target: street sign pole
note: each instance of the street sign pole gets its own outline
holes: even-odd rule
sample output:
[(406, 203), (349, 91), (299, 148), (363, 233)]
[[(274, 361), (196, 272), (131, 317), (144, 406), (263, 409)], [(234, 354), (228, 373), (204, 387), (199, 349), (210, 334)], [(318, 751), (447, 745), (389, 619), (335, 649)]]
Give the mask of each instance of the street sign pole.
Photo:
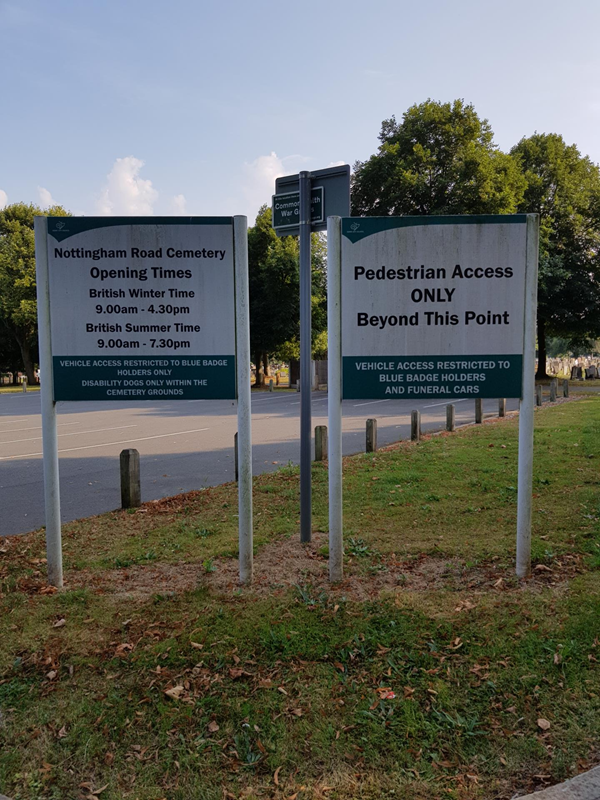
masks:
[(311, 542), (312, 518), (311, 473), (311, 449), (312, 441), (311, 418), (311, 267), (311, 181), (310, 172), (303, 171), (299, 173), (300, 213), (299, 255), (300, 269), (300, 382), (301, 386), (300, 467), (300, 540), (304, 543)]
[(328, 415), (329, 433), (328, 466), (329, 494), (329, 577), (332, 582), (343, 580), (343, 501), (342, 478), (342, 390), (341, 321), (342, 317), (341, 300), (341, 217), (328, 217), (328, 247), (327, 270), (328, 296)]
[(58, 588), (63, 587), (59, 470), (56, 405), (54, 397), (53, 363), (51, 343), (50, 297), (48, 267), (48, 226), (47, 217), (35, 217), (34, 221), (36, 254), (36, 274), (38, 302), (39, 353), (40, 357), (42, 434), (47, 564), (47, 574), (49, 584)]
[(239, 575), (241, 584), (251, 584), (253, 579), (253, 517), (252, 494), (252, 461), (250, 363), (248, 257), (247, 220), (245, 216), (235, 216), (233, 220), (234, 230), (234, 254), (236, 321), (236, 357), (238, 420), (238, 432), (237, 441), (239, 470), (238, 483), (239, 539)]
[(518, 464), (517, 523), (516, 573), (519, 578), (527, 578), (531, 572), (531, 529), (532, 507), (534, 439), (535, 352), (538, 270), (539, 221), (536, 215), (531, 214), (527, 216), (527, 228), (525, 292), (524, 340), (523, 345), (522, 390), (519, 419)]
[(312, 350), (311, 299), (311, 232), (327, 230), (327, 216), (347, 216), (350, 212), (350, 165), (339, 166), (277, 178), (272, 207), (272, 224), (278, 236), (299, 235), (300, 283), (300, 380), (301, 398), (300, 421), (300, 542), (310, 542), (312, 526), (311, 474), (312, 448), (311, 399), (311, 354)]

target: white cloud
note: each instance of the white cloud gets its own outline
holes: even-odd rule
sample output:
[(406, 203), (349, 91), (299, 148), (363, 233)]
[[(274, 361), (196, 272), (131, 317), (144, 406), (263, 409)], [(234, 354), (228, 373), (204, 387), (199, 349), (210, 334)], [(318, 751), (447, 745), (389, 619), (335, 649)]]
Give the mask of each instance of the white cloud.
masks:
[(171, 202), (171, 210), (174, 215), (179, 216), (183, 216), (187, 214), (186, 203), (187, 202), (185, 197), (182, 193), (172, 197)]
[(158, 199), (158, 191), (154, 189), (150, 180), (141, 178), (139, 174), (145, 162), (133, 156), (128, 156), (123, 158), (117, 158), (107, 178), (106, 183), (97, 202), (98, 213), (102, 215), (133, 215), (144, 216), (153, 214), (153, 208)]
[(275, 191), (275, 181), (277, 177), (294, 172), (289, 168), (284, 167), (284, 159), (278, 157), (274, 151), (267, 155), (263, 155), (249, 163), (244, 163), (243, 168), (244, 177), (243, 184), (243, 189), (245, 208), (244, 212), (248, 217), (248, 221), (250, 225), (254, 224), (255, 217), (260, 207), (264, 204), (270, 204), (271, 198)]
[(53, 198), (49, 190), (43, 187), (39, 186), (37, 188), (41, 204), (43, 208), (47, 208), (58, 204), (56, 202)]
[(8, 203), (8, 197), (5, 191), (1, 190), (0, 191), (0, 209), (4, 208)]

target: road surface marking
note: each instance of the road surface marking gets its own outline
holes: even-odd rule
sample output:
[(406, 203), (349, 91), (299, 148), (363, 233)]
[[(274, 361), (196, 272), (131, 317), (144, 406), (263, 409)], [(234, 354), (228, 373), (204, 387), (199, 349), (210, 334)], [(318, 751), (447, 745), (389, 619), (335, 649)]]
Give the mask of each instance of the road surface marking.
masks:
[[(449, 403), (445, 402), (447, 403), (439, 403), (428, 405), (423, 406), (423, 408), (430, 408), (443, 405), (447, 405)], [(462, 398), (464, 399), (453, 400), (450, 402), (455, 403), (462, 402), (467, 400), (468, 399), (474, 399), (472, 398)]]
[[(97, 429), (85, 431), (81, 431), (66, 433), (58, 433), (58, 436), (64, 436), (81, 435), (90, 433), (103, 432), (107, 431), (124, 429), (126, 428), (137, 427), (136, 423), (131, 425), (120, 426), (102, 429)], [(0, 446), (11, 443), (33, 441), (42, 439), (42, 437), (33, 437), (33, 438), (14, 440), (6, 442), (0, 442)], [(77, 423), (68, 423), (71, 424), (79, 424)]]
[(355, 404), (354, 407), (358, 407), (367, 405), (371, 404), (375, 404), (384, 402), (388, 402), (391, 398), (386, 399), (370, 401), (363, 403), (359, 404)]
[[(13, 429), (5, 431), (0, 432), (1, 433), (12, 433), (20, 431), (35, 430), (40, 430), (42, 426), (38, 425), (33, 427), (21, 429)], [(82, 423), (79, 422), (74, 422), (70, 423), (58, 423), (58, 426), (77, 425)]]
[[(111, 442), (100, 444), (84, 446), (59, 450), (59, 454), (63, 453), (109, 446), (129, 443), (149, 440), (206, 431), (210, 429), (208, 428), (190, 430), (133, 439), (123, 440), (115, 442)], [(43, 455), (42, 452), (12, 456), (0, 457), (0, 460), (11, 460)]]

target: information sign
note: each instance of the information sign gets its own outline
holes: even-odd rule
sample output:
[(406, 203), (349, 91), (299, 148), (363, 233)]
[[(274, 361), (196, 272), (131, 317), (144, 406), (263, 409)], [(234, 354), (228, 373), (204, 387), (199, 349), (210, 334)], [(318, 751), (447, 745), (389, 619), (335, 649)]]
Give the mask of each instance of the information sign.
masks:
[[(274, 195), (272, 199), (272, 227), (284, 230), (287, 226), (297, 228), (299, 224), (300, 214), (300, 191)], [(323, 187), (316, 187), (311, 190), (311, 224), (320, 223), (324, 222), (324, 214)]]
[(516, 572), (521, 579), (531, 573), (531, 542), (535, 345), (539, 228), (539, 215), (528, 215), (371, 218), (328, 217), (328, 390), (329, 572), (332, 582), (343, 579), (342, 398), (411, 399), (432, 406), (452, 398), (520, 397), (519, 418)]
[(478, 216), (351, 218), (342, 219), (341, 289), (343, 397), (355, 399), (372, 398), (421, 399), (521, 397), (522, 384), (527, 228), (527, 215)]
[[(308, 176), (310, 181), (311, 215), (310, 231), (324, 231), (327, 227), (326, 218), (334, 215), (344, 217), (350, 213), (350, 168), (348, 164), (279, 177), (276, 181), (272, 208), (273, 212), (272, 225), (278, 236), (293, 235), (300, 235), (300, 195), (301, 175)], [(292, 208), (277, 202), (282, 195), (296, 195), (296, 201)], [(317, 189), (322, 191), (320, 195), (314, 194)], [(288, 213), (291, 209), (294, 213), (292, 217)], [(320, 196), (320, 203), (314, 201)]]
[(220, 398), (236, 398), (235, 345), (235, 293), (233, 239), (233, 217), (198, 218), (165, 218), (49, 217), (48, 222), (48, 265), (55, 400), (163, 400)]

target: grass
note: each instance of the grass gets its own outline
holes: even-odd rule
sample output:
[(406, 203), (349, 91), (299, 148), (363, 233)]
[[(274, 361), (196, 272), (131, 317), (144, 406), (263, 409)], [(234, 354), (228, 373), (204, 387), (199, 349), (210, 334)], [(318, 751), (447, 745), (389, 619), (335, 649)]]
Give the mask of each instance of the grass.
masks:
[[(17, 386), (9, 385), (0, 385), (0, 394), (12, 394), (19, 393), (23, 394), (23, 389), (21, 385)], [(32, 391), (39, 391), (40, 387), (39, 385), (28, 385), (27, 392)]]
[[(293, 466), (255, 480), (256, 587), (242, 589), (224, 579), (236, 550), (236, 486), (228, 485), (145, 506), (134, 514), (116, 512), (65, 526), (64, 543), (67, 590), (48, 594), (44, 584), (43, 537), (39, 533), (0, 541), (0, 740), (0, 788), (16, 800), (58, 800), (99, 796), (103, 800), (220, 800), (224, 798), (457, 799), (506, 798), (565, 778), (598, 761), (600, 569), (600, 398), (588, 397), (535, 412), (533, 579), (520, 584), (513, 578), (516, 496), (517, 419), (512, 418), (345, 460), (346, 581), (331, 588), (310, 565), (325, 569), (327, 509), (326, 465), (314, 465), (314, 546), (299, 568), (291, 556), (304, 550), (288, 537), (297, 535), (298, 471)], [(190, 586), (179, 582), (186, 569), (196, 576)], [(149, 576), (143, 592), (135, 590), (143, 574)], [(260, 562), (266, 552), (275, 564)]]

